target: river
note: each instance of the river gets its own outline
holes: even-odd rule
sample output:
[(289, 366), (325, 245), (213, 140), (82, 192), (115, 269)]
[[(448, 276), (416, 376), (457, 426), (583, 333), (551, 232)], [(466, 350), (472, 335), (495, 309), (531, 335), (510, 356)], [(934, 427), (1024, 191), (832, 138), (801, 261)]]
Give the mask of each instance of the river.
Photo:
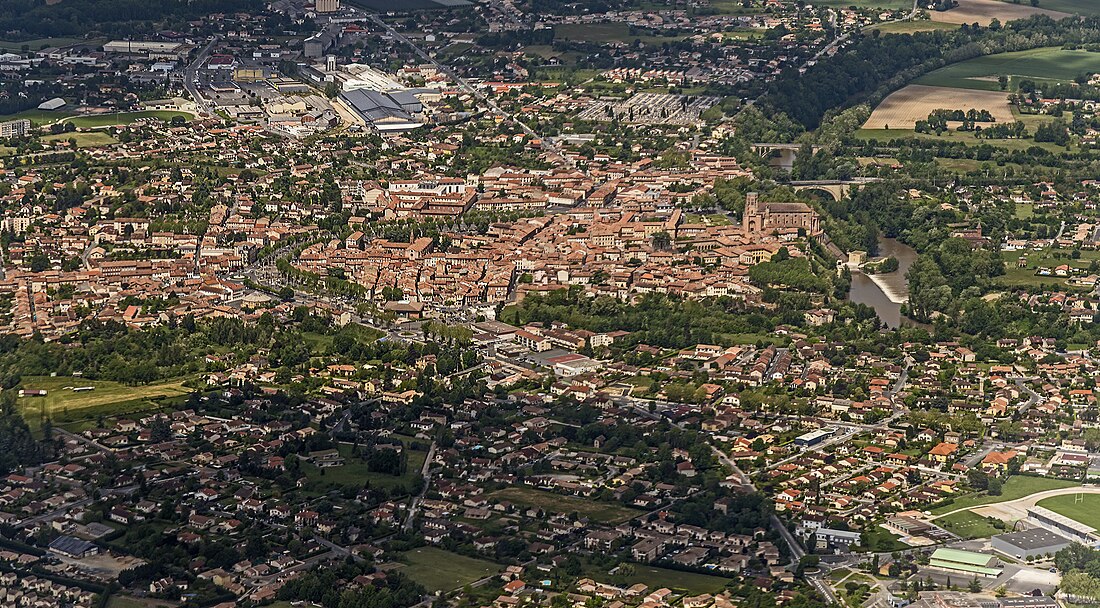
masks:
[(879, 238), (878, 257), (895, 257), (899, 263), (899, 268), (896, 272), (873, 275), (867, 275), (857, 269), (852, 268), (852, 280), (848, 298), (854, 302), (865, 304), (873, 308), (884, 324), (892, 328), (898, 327), (902, 324), (901, 305), (907, 301), (909, 293), (906, 277), (909, 268), (917, 257), (917, 251), (893, 238)]

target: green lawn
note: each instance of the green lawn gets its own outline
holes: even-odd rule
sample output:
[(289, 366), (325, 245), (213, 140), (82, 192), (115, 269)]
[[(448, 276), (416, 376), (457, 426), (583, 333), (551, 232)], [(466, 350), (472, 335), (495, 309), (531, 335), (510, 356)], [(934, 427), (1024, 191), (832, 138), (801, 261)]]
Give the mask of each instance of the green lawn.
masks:
[(425, 587), (429, 592), (448, 591), (460, 588), (479, 579), (498, 573), (502, 569), (498, 564), (485, 560), (468, 557), (432, 547), (421, 547), (402, 554), (399, 559), (404, 565), (400, 570), (412, 579)]
[(55, 38), (47, 38), (33, 39), (22, 41), (14, 41), (0, 40), (0, 49), (18, 52), (25, 47), (32, 51), (38, 51), (44, 48), (51, 47), (62, 47), (80, 43), (99, 44), (103, 40), (86, 40), (78, 38), (64, 37), (59, 37)]
[(962, 143), (972, 147), (987, 144), (1008, 150), (1026, 150), (1034, 146), (1038, 146), (1056, 154), (1065, 153), (1067, 149), (1049, 142), (1038, 143), (1031, 139), (979, 139), (970, 132), (947, 131), (940, 135), (929, 133), (918, 133), (910, 129), (861, 129), (856, 131), (856, 137), (864, 139), (879, 141), (886, 141), (899, 138), (914, 138), (924, 140), (935, 140)]
[(178, 602), (170, 602), (163, 600), (137, 598), (126, 596), (116, 595), (112, 595), (107, 604), (107, 608), (168, 608), (178, 606)]
[(628, 564), (624, 566), (626, 572), (620, 576), (616, 576), (616, 583), (627, 586), (639, 583), (645, 584), (653, 590), (663, 587), (693, 595), (708, 593), (717, 593), (730, 583), (731, 579), (718, 576), (685, 572), (638, 564)]
[(880, 31), (884, 33), (901, 34), (910, 34), (921, 32), (939, 30), (952, 30), (957, 29), (960, 25), (939, 22), (935, 22), (928, 20), (916, 20), (914, 21), (905, 21), (885, 23), (873, 26), (868, 29)]
[(107, 133), (101, 132), (70, 132), (43, 136), (39, 139), (44, 142), (55, 142), (59, 141), (66, 142), (74, 139), (78, 148), (97, 147), (112, 145), (119, 141)]
[(165, 121), (169, 121), (178, 116), (182, 117), (187, 120), (191, 120), (195, 117), (187, 112), (169, 111), (158, 111), (151, 110), (147, 111), (81, 116), (66, 119), (79, 128), (89, 128), (122, 125), (126, 125), (144, 118), (155, 118)]
[(1079, 495), (1064, 495), (1040, 500), (1037, 505), (1043, 507), (1094, 528), (1100, 529), (1100, 495), (1092, 494), (1083, 494)]
[(1004, 531), (995, 528), (988, 519), (975, 514), (969, 511), (964, 511), (935, 520), (938, 525), (964, 539), (972, 539), (989, 537)]
[[(997, 76), (1004, 75), (1011, 78), (1010, 90), (1022, 79), (1070, 81), (1080, 74), (1100, 72), (1100, 54), (1081, 50), (1077, 51), (1064, 50), (1059, 47), (1045, 47), (1025, 51), (997, 54), (980, 57), (946, 66), (914, 80), (914, 84), (994, 91), (999, 90)], [(1044, 0), (1043, 8), (1050, 8)]]
[[(24, 389), (47, 390), (46, 397), (26, 397), (18, 399), (17, 404), (27, 419), (38, 418), (43, 411), (57, 423), (80, 420), (90, 415), (110, 415), (113, 408), (123, 409), (132, 407), (138, 401), (188, 394), (190, 390), (182, 386), (183, 378), (140, 386), (128, 386), (114, 382), (63, 376), (54, 377), (38, 376), (23, 376), (20, 387)], [(71, 390), (80, 387), (95, 387), (93, 391), (78, 392)]]
[(64, 111), (49, 111), (32, 109), (14, 114), (6, 115), (0, 115), (0, 120), (6, 121), (27, 118), (36, 126), (52, 123), (72, 115), (71, 113)]
[(302, 469), (307, 479), (306, 491), (321, 493), (330, 487), (347, 487), (362, 488), (368, 481), (372, 487), (391, 489), (400, 486), (408, 489), (414, 480), (419, 478), (427, 452), (406, 449), (407, 463), (405, 474), (398, 476), (370, 471), (365, 461), (352, 455), (352, 445), (340, 444), (337, 448), (346, 461), (343, 466), (320, 469), (303, 461)]
[(990, 496), (984, 493), (971, 494), (955, 499), (952, 504), (935, 508), (931, 512), (936, 515), (960, 509), (967, 508), (1019, 499), (1043, 491), (1079, 486), (1079, 483), (1058, 479), (1018, 475), (1010, 478), (1004, 483), (1001, 496)]
[(878, 552), (902, 550), (909, 548), (909, 546), (899, 540), (899, 537), (891, 533), (878, 525), (871, 525), (862, 532), (861, 539), (861, 544), (866, 543), (865, 549)]
[(570, 513), (575, 512), (602, 523), (620, 523), (641, 514), (640, 511), (622, 505), (562, 495), (526, 487), (511, 487), (492, 493), (490, 498), (508, 501), (522, 506), (539, 508), (558, 513)]
[[(1022, 251), (1002, 252), (1002, 258), (1005, 262), (1006, 274), (994, 279), (996, 283), (1009, 286), (1065, 285), (1068, 277), (1046, 276), (1039, 276), (1035, 274), (1036, 268), (1041, 267), (1052, 268), (1064, 264), (1077, 269), (1087, 270), (1093, 260), (1100, 260), (1100, 251), (1090, 250), (1082, 251), (1079, 259), (1070, 259), (1070, 251), (1045, 249), (1041, 251), (1026, 250)], [(1017, 268), (1017, 260), (1021, 257), (1027, 257), (1026, 268)]]

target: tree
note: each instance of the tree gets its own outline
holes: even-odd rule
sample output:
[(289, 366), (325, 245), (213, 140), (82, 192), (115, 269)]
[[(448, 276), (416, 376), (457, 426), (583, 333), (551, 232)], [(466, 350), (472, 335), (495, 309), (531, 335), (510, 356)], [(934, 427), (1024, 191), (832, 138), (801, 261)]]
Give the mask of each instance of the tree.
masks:
[(1008, 85), (1008, 77), (1004, 75), (1000, 75), (998, 78), (998, 83), (1000, 90), (1005, 91)]

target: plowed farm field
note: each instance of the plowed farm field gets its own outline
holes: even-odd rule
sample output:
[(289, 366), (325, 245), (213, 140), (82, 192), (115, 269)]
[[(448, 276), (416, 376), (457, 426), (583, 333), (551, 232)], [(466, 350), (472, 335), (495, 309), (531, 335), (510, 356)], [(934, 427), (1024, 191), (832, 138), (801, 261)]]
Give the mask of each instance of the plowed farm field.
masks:
[(921, 85), (909, 85), (891, 94), (879, 104), (863, 127), (865, 129), (913, 129), (917, 120), (925, 120), (931, 112), (937, 109), (958, 110), (988, 110), (998, 123), (1014, 121), (1007, 93), (996, 91), (983, 91)]

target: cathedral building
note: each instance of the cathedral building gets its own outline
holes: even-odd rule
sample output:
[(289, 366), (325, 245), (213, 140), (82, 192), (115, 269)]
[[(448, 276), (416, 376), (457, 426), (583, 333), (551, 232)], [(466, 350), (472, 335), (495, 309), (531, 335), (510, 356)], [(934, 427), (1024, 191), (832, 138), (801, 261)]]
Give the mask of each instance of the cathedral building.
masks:
[(746, 197), (746, 202), (743, 217), (743, 230), (746, 235), (771, 233), (775, 231), (787, 229), (801, 229), (809, 236), (816, 236), (822, 232), (820, 217), (809, 205), (800, 202), (792, 203), (768, 203), (760, 201), (757, 193), (748, 193)]

